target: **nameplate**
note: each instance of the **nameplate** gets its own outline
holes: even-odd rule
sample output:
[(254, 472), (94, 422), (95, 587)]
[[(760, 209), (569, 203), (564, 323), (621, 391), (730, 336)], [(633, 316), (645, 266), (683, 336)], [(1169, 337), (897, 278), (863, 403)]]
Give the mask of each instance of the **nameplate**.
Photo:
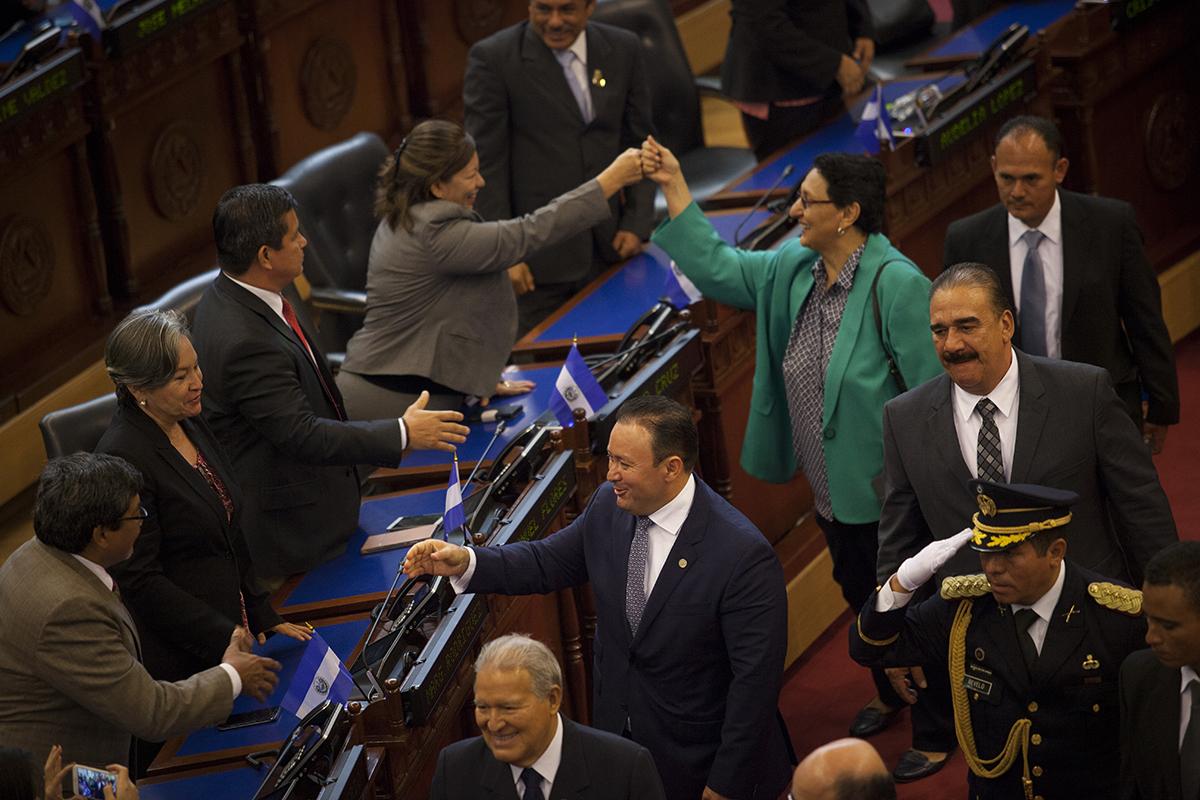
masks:
[(140, 47), (180, 26), (206, 9), (220, 4), (224, 0), (159, 0), (159, 2), (139, 5), (133, 13), (119, 17), (110, 23), (110, 27), (105, 33), (105, 41), (110, 54), (119, 56)]
[(1002, 73), (994, 80), (977, 89), (931, 123), (927, 129), (915, 137), (918, 160), (925, 165), (934, 165), (945, 159), (947, 155), (968, 141), (989, 123), (1005, 119), (1013, 115), (1015, 108), (1036, 94), (1036, 67), (1033, 61), (1025, 59)]
[(463, 594), (456, 598), (403, 682), (400, 691), (406, 727), (412, 728), (425, 724), (434, 710), (439, 706), (442, 696), (481, 633), (487, 614), (487, 605), (484, 596), (476, 594)]
[(558, 515), (577, 487), (573, 453), (568, 451), (551, 457), (519, 500), (496, 533), (489, 545), (494, 546), (543, 538), (552, 522)]
[(0, 127), (5, 127), (18, 121), (34, 111), (71, 92), (84, 81), (83, 56), (77, 48), (54, 56), (51, 60), (8, 84), (0, 95)]

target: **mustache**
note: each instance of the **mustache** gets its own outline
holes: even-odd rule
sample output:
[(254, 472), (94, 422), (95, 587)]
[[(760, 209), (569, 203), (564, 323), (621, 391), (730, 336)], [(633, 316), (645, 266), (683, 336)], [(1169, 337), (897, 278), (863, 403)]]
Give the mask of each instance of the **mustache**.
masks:
[(949, 352), (943, 353), (943, 361), (950, 364), (959, 364), (966, 363), (972, 360), (978, 360), (978, 354), (968, 351), (950, 353)]

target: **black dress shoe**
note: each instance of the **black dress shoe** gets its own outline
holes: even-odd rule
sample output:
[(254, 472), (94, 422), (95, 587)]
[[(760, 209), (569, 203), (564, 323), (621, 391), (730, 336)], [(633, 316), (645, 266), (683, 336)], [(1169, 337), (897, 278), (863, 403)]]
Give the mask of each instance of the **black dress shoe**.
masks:
[(903, 754), (892, 774), (896, 782), (912, 782), (930, 776), (941, 770), (949, 761), (952, 754), (947, 754), (946, 758), (938, 762), (933, 762), (918, 751), (910, 749)]
[(891, 726), (897, 718), (901, 709), (895, 709), (891, 711), (884, 711), (867, 705), (857, 713), (849, 729), (850, 736), (860, 738), (866, 738), (874, 735)]

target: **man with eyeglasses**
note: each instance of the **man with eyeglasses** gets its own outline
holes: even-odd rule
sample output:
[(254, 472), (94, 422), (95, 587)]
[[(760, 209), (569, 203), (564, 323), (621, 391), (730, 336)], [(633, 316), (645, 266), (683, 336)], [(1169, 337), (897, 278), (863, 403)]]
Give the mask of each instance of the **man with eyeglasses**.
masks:
[(624, 735), (651, 751), (669, 800), (775, 798), (784, 788), (794, 759), (777, 706), (787, 645), (787, 602), (781, 566), (766, 538), (739, 512), (692, 474), (698, 452), (698, 436), (690, 409), (660, 396), (642, 396), (624, 403), (608, 442), (608, 482), (596, 490), (585, 512), (568, 527), (540, 541), (470, 549), (435, 540), (418, 543), (409, 552), (403, 566), (408, 575), (451, 575), (454, 590), (506, 594), (546, 593), (590, 582), (596, 599), (597, 619), (594, 648), (592, 722), (600, 730)]
[(483, 735), (451, 744), (440, 753), (430, 792), (430, 800), (477, 800), (483, 788), (493, 797), (512, 797), (512, 787), (523, 800), (569, 797), (579, 800), (661, 800), (664, 791), (648, 750), (626, 739), (575, 723), (559, 713), (564, 688), (559, 661), (546, 645), (523, 634), (509, 634), (485, 643), (475, 663), (474, 704), (476, 722)]
[(276, 685), (279, 662), (250, 654), (251, 638), (244, 628), (236, 629), (220, 664), (176, 683), (152, 680), (141, 664), (137, 630), (107, 570), (130, 556), (146, 515), (139, 502), (140, 473), (116, 456), (79, 453), (50, 461), (40, 475), (34, 509), (35, 538), (22, 545), (0, 567), (0, 745), (44, 753), (57, 744), (78, 763), (99, 766), (130, 763), (131, 734), (152, 742), (184, 734), (225, 719), (239, 693), (264, 701)]
[[(486, 220), (502, 220), (526, 214), (598, 174), (624, 149), (637, 146), (653, 131), (649, 87), (638, 39), (632, 32), (590, 21), (596, 0), (529, 0), (529, 19), (476, 43), (470, 50), (464, 84), (465, 126), (475, 140), (486, 186), (479, 193), (475, 207)], [(538, 256), (512, 267), (508, 272), (518, 297), (520, 335), (524, 334), (594, 278), (603, 267), (638, 253), (653, 224), (654, 186), (643, 181), (611, 199), (612, 216), (596, 227), (539, 252)]]

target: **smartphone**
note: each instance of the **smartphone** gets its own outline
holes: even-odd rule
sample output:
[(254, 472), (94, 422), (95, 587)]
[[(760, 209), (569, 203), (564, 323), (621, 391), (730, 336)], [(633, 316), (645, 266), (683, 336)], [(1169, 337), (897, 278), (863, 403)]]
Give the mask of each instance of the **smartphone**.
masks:
[(104, 770), (76, 764), (72, 766), (71, 771), (72, 788), (75, 795), (85, 798), (104, 798), (103, 788), (106, 784), (112, 788), (115, 795), (118, 774)]
[(218, 731), (225, 731), (274, 722), (280, 717), (280, 707), (276, 706), (232, 714), (223, 722), (216, 726)]
[(389, 524), (386, 529), (388, 531), (397, 531), (436, 523), (443, 515), (434, 513), (435, 514), (409, 515), (402, 515), (398, 517)]

